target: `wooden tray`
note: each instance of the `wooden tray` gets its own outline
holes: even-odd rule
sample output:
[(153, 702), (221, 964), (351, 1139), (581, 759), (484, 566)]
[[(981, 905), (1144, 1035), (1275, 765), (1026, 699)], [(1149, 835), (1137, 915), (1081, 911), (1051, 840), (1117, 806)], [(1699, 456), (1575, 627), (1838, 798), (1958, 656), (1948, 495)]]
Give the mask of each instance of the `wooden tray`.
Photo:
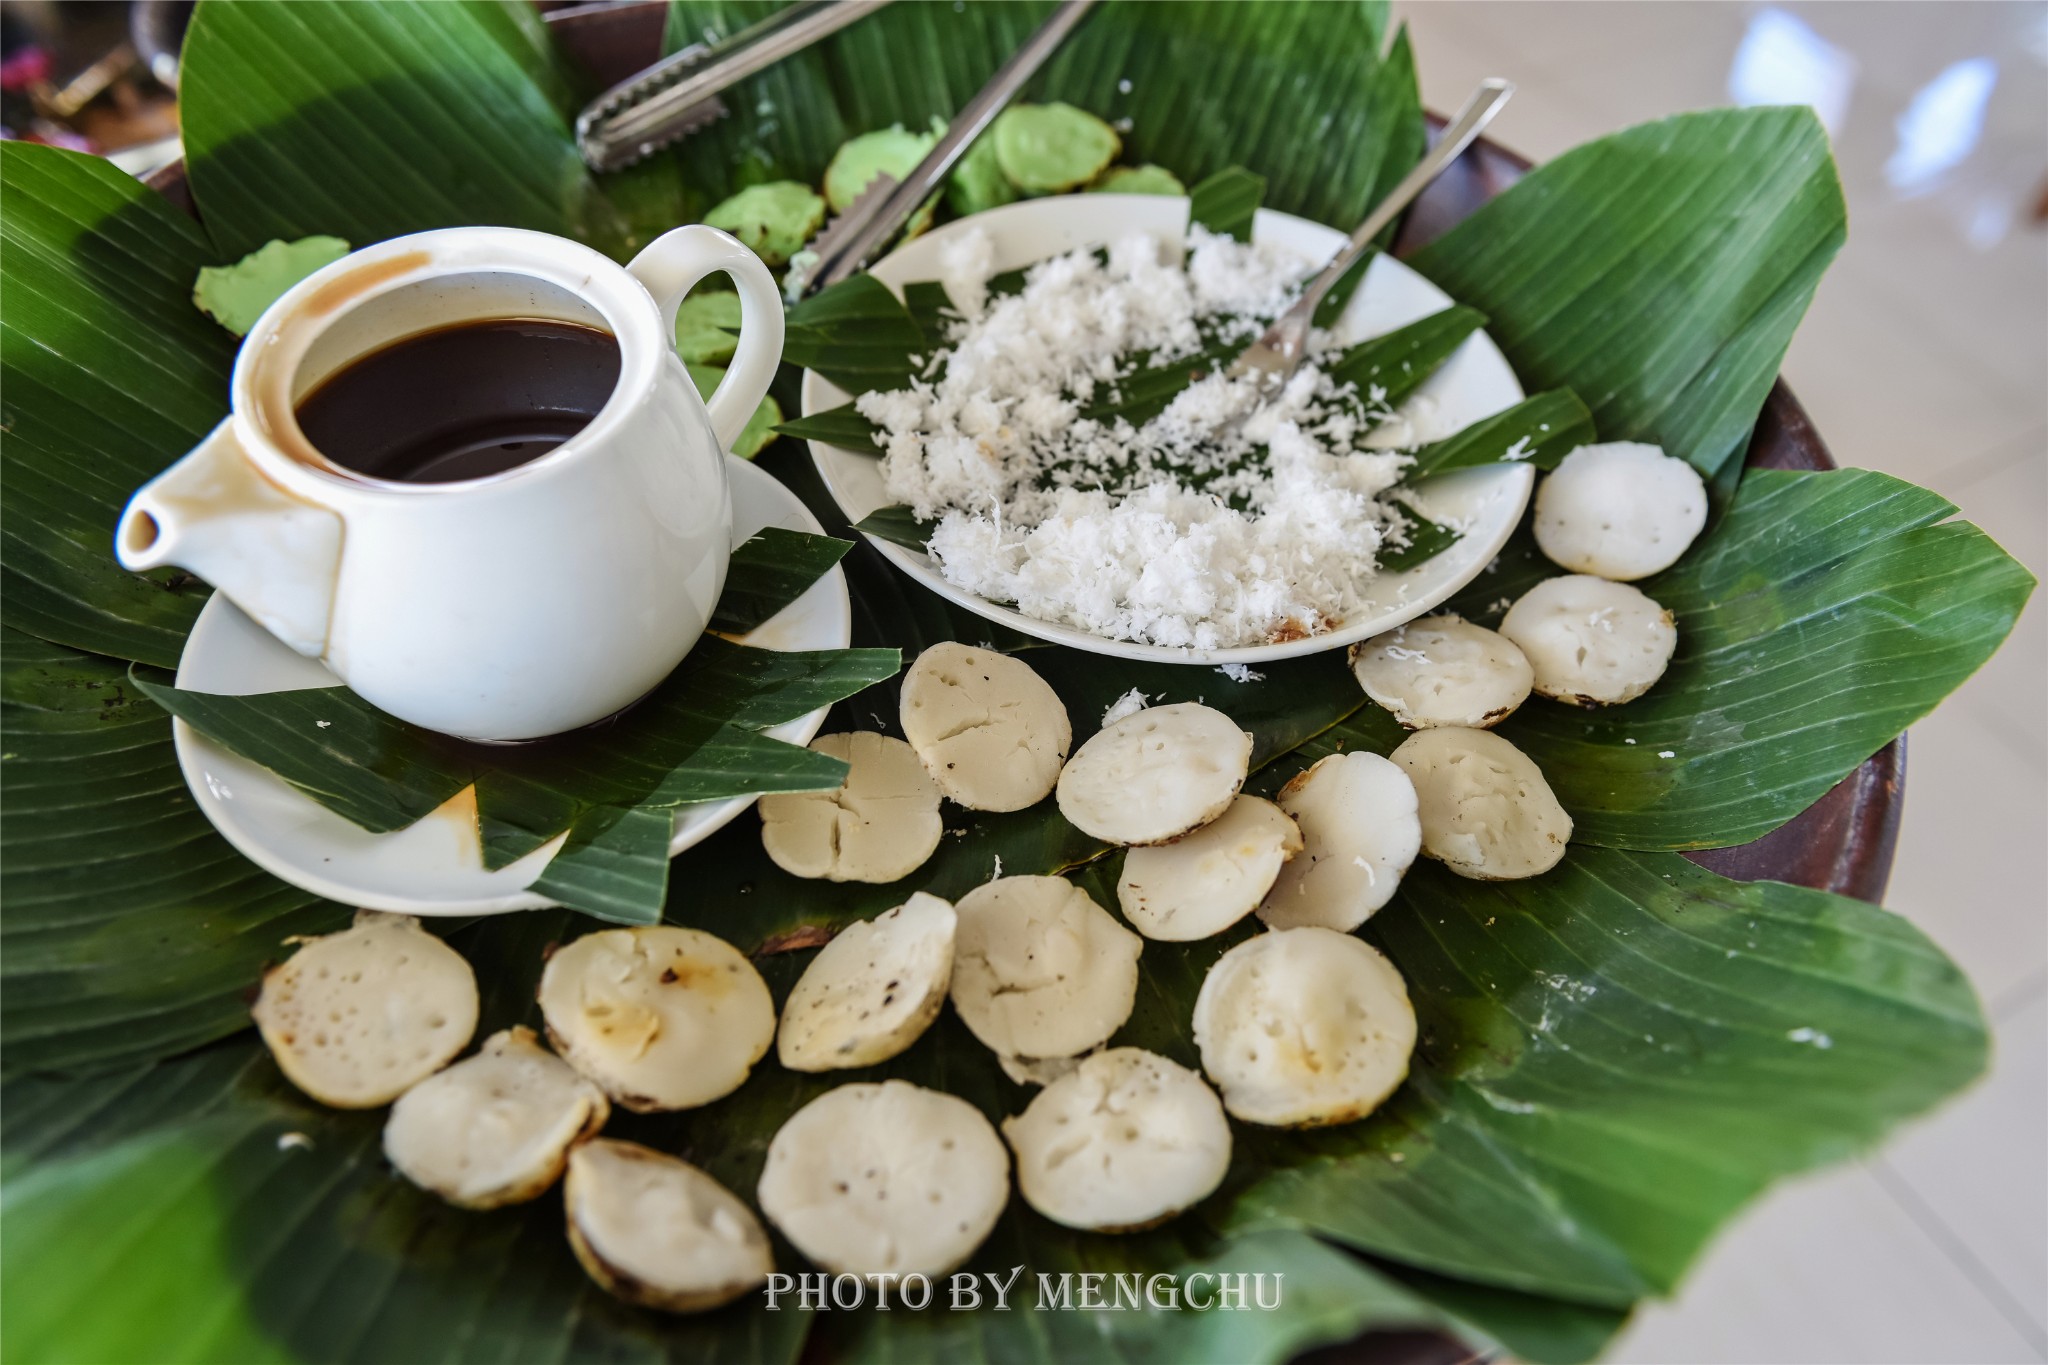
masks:
[[(1777, 880), (1879, 902), (1891, 871), (1904, 796), (1905, 742), (1903, 735), (1880, 750), (1807, 810), (1773, 832), (1745, 845), (1689, 853), (1694, 862), (1737, 880)], [(667, 0), (646, 0), (635, 4), (542, 5), (549, 26), (566, 52), (605, 85), (620, 80), (659, 57)], [(1439, 236), (1529, 171), (1528, 160), (1481, 138), (1411, 208), (1394, 248), (1403, 257)], [(1837, 466), (1801, 405), (1781, 379), (1772, 387), (1745, 455), (1748, 467), (1827, 471)], [(1298, 1365), (1466, 1365), (1484, 1358), (1453, 1337), (1430, 1332), (1377, 1332), (1301, 1355)], [(180, 161), (152, 175), (147, 182), (189, 213), (194, 210)], [(1433, 133), (1444, 121), (1431, 115)]]

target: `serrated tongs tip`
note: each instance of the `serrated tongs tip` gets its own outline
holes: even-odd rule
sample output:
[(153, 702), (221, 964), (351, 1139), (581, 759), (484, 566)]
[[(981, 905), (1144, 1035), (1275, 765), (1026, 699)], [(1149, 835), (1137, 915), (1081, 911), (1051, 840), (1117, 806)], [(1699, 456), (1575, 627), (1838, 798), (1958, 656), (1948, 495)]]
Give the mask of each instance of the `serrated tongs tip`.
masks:
[(795, 298), (807, 293), (820, 268), (844, 259), (849, 247), (875, 219), (901, 182), (886, 172), (878, 172), (842, 212), (832, 217), (800, 254), (806, 258), (801, 270), (793, 258), (790, 271), (795, 278), (785, 284), (785, 291)]
[(724, 115), (726, 107), (715, 97), (734, 84), (819, 41), (886, 4), (889, 0), (800, 0), (726, 40), (691, 45), (605, 91), (583, 109), (576, 122), (576, 142), (582, 158), (593, 170), (608, 171), (628, 166)]

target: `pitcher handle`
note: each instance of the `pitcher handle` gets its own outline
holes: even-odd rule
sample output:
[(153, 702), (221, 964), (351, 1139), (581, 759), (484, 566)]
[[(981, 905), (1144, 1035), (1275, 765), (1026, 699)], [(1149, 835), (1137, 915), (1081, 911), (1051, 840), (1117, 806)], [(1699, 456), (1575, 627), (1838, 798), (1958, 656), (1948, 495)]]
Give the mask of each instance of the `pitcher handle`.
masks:
[(626, 268), (651, 293), (661, 313), (665, 338), (672, 347), (678, 309), (685, 295), (707, 275), (722, 271), (733, 277), (742, 305), (741, 328), (733, 360), (706, 405), (720, 446), (729, 452), (767, 392), (780, 362), (784, 333), (782, 301), (772, 276), (759, 257), (730, 234), (703, 224), (674, 228), (644, 248)]

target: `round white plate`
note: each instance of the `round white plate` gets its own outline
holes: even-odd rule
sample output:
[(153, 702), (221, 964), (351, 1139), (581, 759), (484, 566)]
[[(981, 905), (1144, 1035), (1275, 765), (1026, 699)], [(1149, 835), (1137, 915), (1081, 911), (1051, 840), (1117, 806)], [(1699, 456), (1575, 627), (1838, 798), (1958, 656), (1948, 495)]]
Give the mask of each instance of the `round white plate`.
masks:
[[(561, 838), (495, 872), (482, 867), (472, 801), (467, 792), (404, 831), (372, 834), (317, 803), (268, 770), (219, 747), (181, 721), (174, 721), (174, 736), (182, 770), (199, 808), (237, 849), (265, 870), (308, 891), (351, 905), (421, 915), (476, 915), (553, 906), (554, 901), (527, 890), (560, 846)], [(287, 648), (217, 593), (202, 610), (182, 654), (176, 682), (182, 688), (240, 696), (339, 684), (326, 667)], [(784, 650), (844, 648), (851, 640), (851, 611), (845, 577), (837, 566), (786, 608), (742, 640), (749, 645)], [(768, 473), (729, 457), (736, 543), (769, 525), (816, 534), (823, 530), (798, 498)], [(753, 804), (753, 797), (678, 808), (670, 855), (707, 838)], [(827, 711), (823, 708), (765, 732), (791, 743), (806, 744), (819, 730)]]
[[(988, 619), (1045, 640), (1107, 655), (1174, 662), (1252, 663), (1319, 653), (1380, 633), (1431, 610), (1476, 577), (1499, 553), (1523, 514), (1535, 480), (1528, 466), (1493, 466), (1441, 475), (1414, 491), (1413, 503), (1433, 521), (1454, 523), (1465, 530), (1454, 546), (1408, 571), (1377, 576), (1365, 609), (1337, 631), (1284, 643), (1203, 651), (1121, 641), (1025, 615), (949, 584), (926, 554), (870, 537), (884, 556), (929, 589)], [(1185, 230), (1189, 201), (1175, 197), (1084, 193), (1020, 202), (955, 222), (907, 243), (875, 266), (871, 273), (899, 292), (906, 283), (939, 278), (939, 255), (949, 237), (976, 227), (989, 233), (997, 271), (1010, 269), (1143, 230), (1177, 241)], [(1436, 440), (1521, 401), (1524, 392), (1500, 351), (1483, 332), (1470, 337), (1375, 438), (1375, 445)], [(1345, 341), (1362, 340), (1394, 330), (1447, 307), (1453, 300), (1416, 272), (1383, 253), (1375, 258), (1335, 329)], [(830, 492), (851, 522), (893, 503), (883, 484), (878, 457), (812, 442), (813, 458)], [(1330, 259), (1343, 241), (1343, 233), (1303, 219), (1260, 209), (1254, 222), (1254, 240), (1289, 246), (1317, 264)], [(850, 396), (814, 372), (805, 372), (801, 399), (806, 415), (844, 404)]]

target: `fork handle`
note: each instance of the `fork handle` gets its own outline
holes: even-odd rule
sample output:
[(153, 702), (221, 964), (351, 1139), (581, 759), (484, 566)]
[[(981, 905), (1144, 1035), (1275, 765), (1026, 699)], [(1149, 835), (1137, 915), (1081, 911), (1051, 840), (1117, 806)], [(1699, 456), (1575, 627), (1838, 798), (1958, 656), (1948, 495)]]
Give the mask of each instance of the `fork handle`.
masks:
[(1418, 197), (1437, 176), (1466, 149), (1514, 92), (1516, 86), (1502, 78), (1485, 79), (1433, 147), (1362, 222), (1329, 264), (1308, 284), (1291, 312), (1311, 318), (1325, 295), (1370, 246), (1374, 238)]

